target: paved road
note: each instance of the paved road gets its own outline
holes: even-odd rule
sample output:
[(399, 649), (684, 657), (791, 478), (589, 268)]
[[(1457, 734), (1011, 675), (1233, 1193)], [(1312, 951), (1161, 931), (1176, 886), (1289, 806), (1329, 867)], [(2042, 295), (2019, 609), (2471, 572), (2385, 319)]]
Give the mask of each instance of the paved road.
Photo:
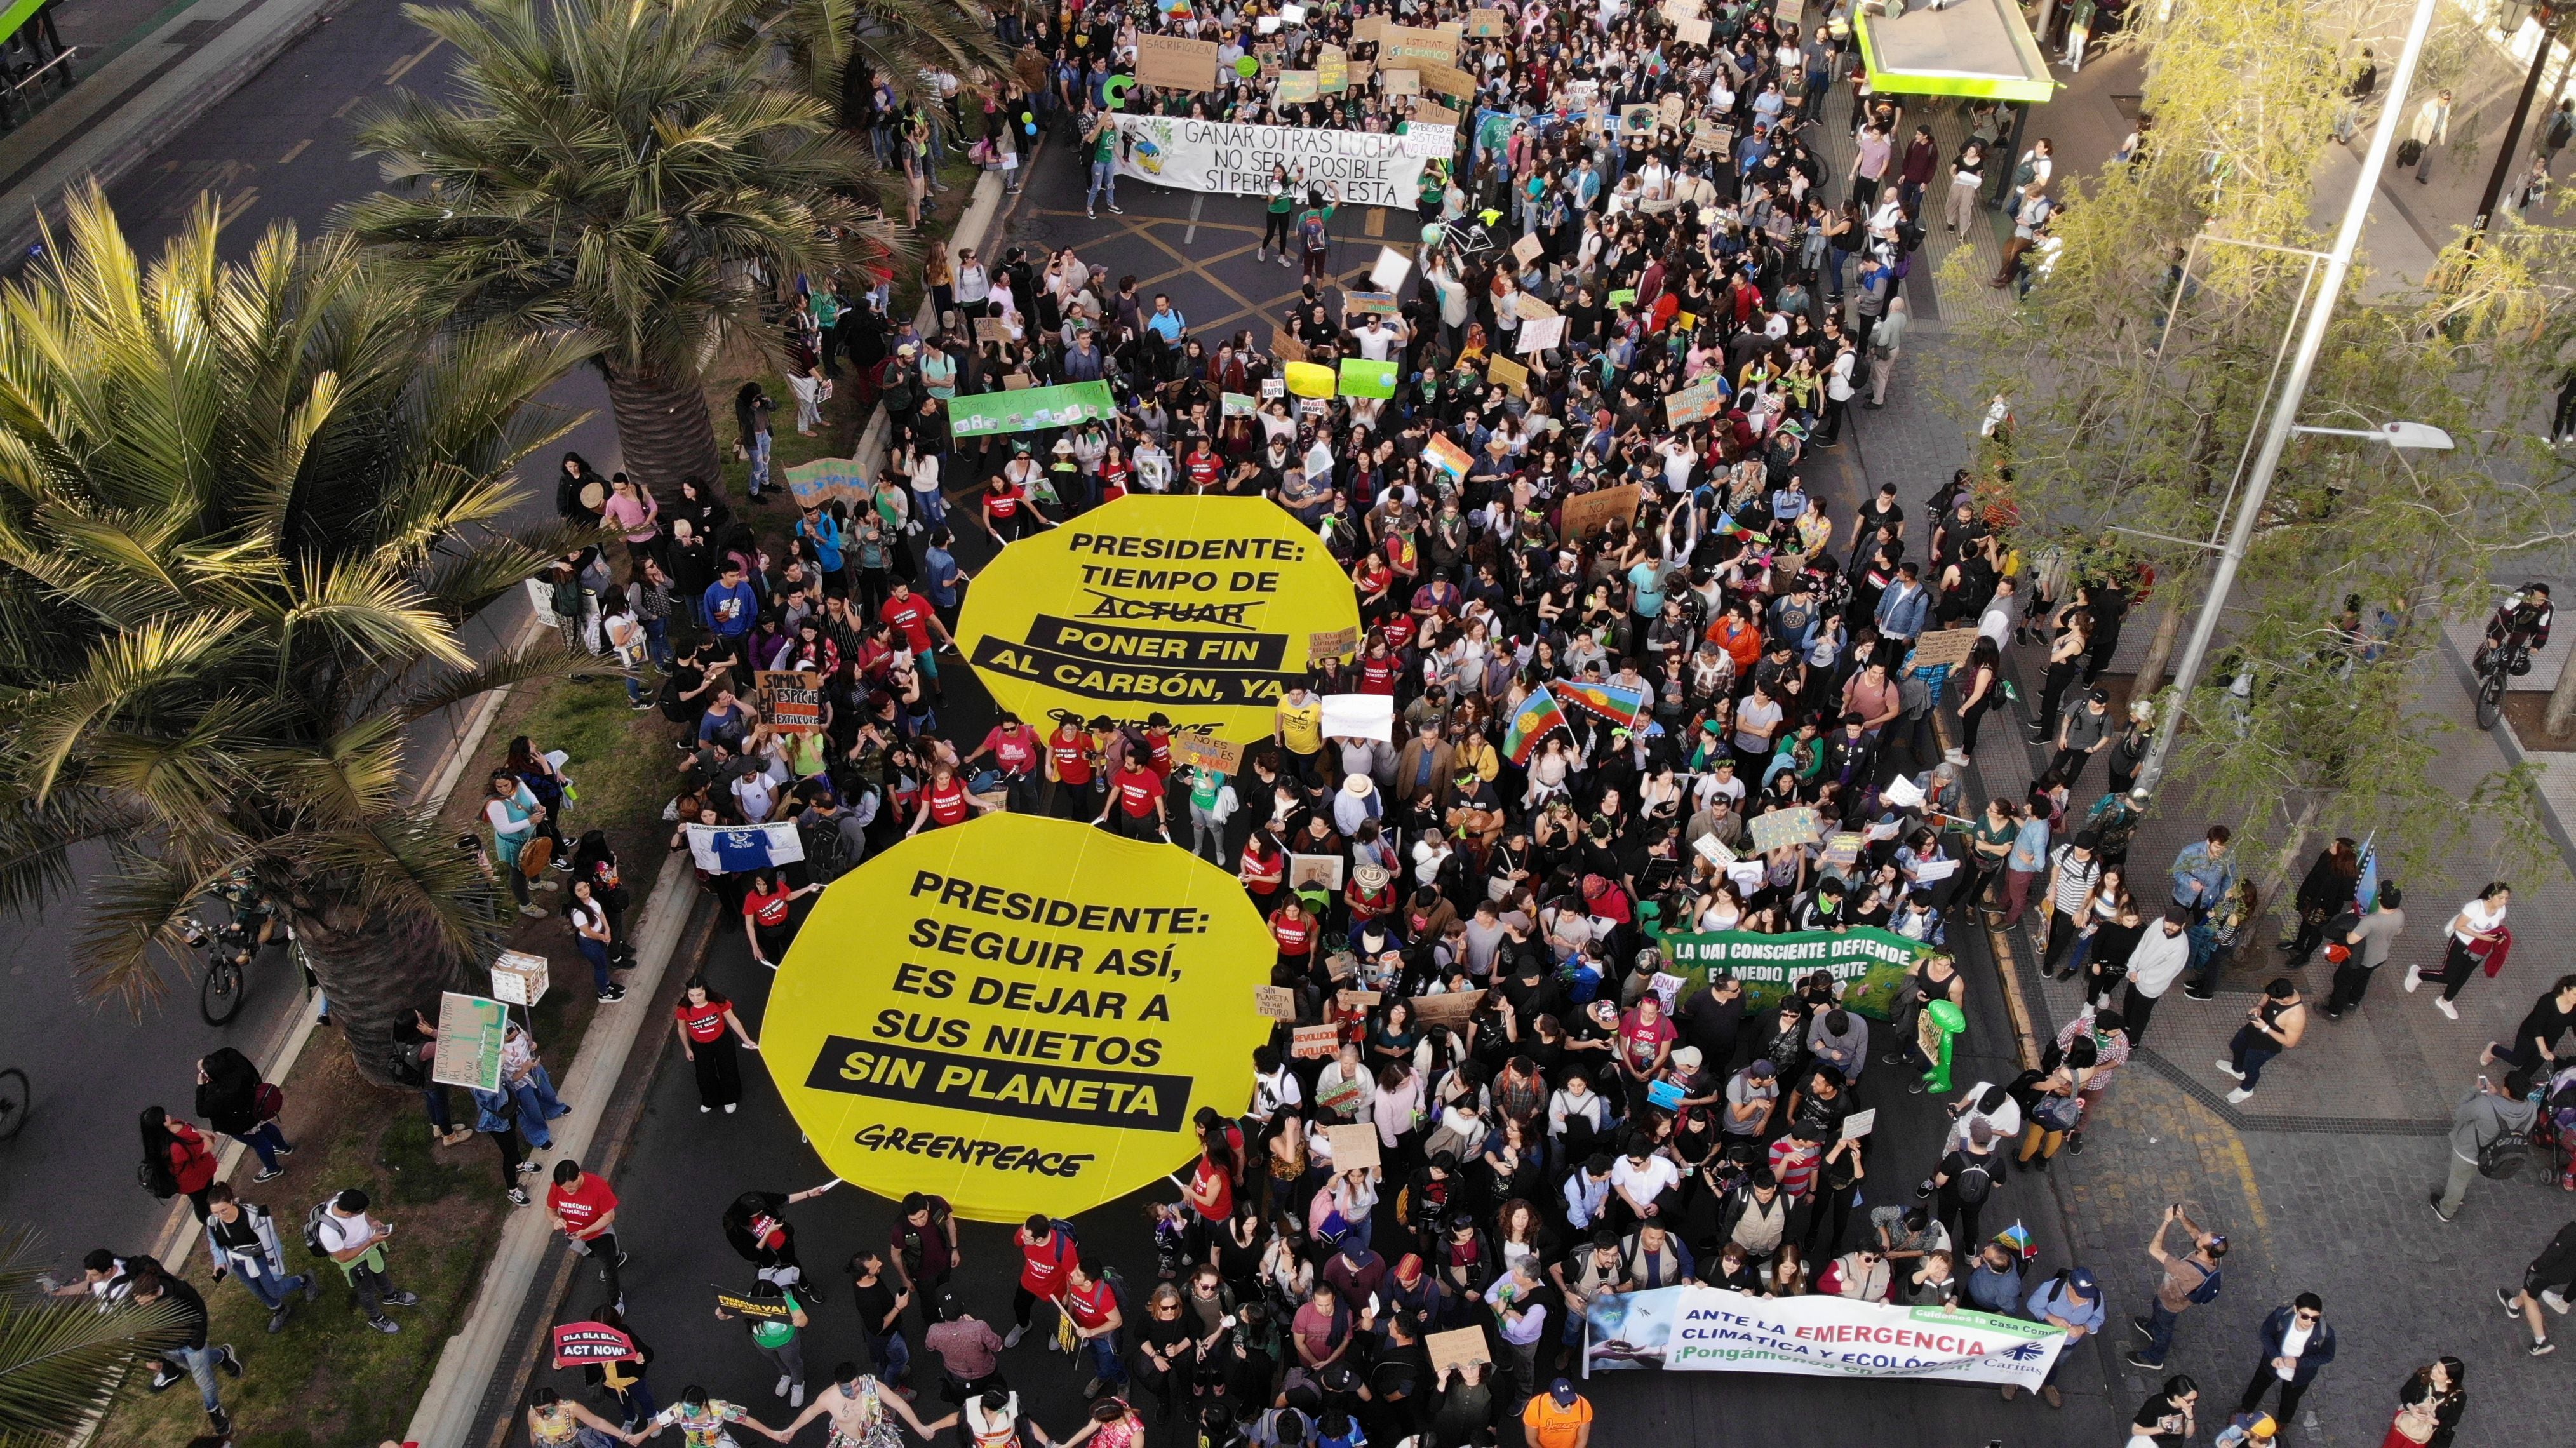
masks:
[[(797, 1190), (829, 1176), (759, 1072), (738, 1116), (701, 1115), (691, 1077), (665, 1029), (657, 1048), (662, 1061), (618, 1177), (628, 1250), (629, 1321), (658, 1352), (654, 1386), (666, 1401), (691, 1382), (748, 1405), (775, 1424), (786, 1406), (770, 1395), (775, 1376), (732, 1326), (711, 1320), (710, 1283), (739, 1287), (748, 1272), (716, 1230), (724, 1205), (742, 1189)], [(2056, 1414), (2029, 1398), (2007, 1405), (1991, 1390), (1947, 1385), (1837, 1383), (1779, 1376), (1629, 1374), (1591, 1388), (1606, 1429), (1723, 1444), (1771, 1442), (1781, 1421), (1833, 1422), (1844, 1440), (1907, 1444), (2111, 1442), (2131, 1403), (2113, 1404), (2104, 1388), (2107, 1360), (2079, 1360), (2067, 1375), (2068, 1407)], [(1076, 246), (1082, 259), (1140, 279), (1145, 294), (1167, 290), (1201, 336), (1216, 337), (1250, 324), (1266, 342), (1268, 318), (1297, 290), (1294, 274), (1249, 258), (1262, 226), (1255, 202), (1122, 186), (1123, 216), (1082, 217), (1080, 191), (1052, 149), (1005, 227), (1008, 242)], [(836, 1361), (864, 1358), (839, 1266), (861, 1242), (882, 1243), (894, 1214), (887, 1200), (846, 1189), (795, 1209), (803, 1260), (837, 1289), (819, 1314), (805, 1353), (817, 1384)], [(1905, 1094), (1899, 1072), (1873, 1068), (1860, 1093), (1882, 1112), (1868, 1200), (1905, 1200), (1932, 1165), (1941, 1119), (1930, 1100)], [(1956, 1079), (2009, 1078), (2012, 1035), (1979, 942), (1969, 944), (1972, 1028)], [(1004, 1361), (1034, 1418), (1059, 1434), (1080, 1423), (1080, 1372), (1026, 1343)], [(1105, 1253), (1135, 1285), (1154, 1280), (1143, 1207), (1152, 1190), (1074, 1216), (1085, 1246)], [(961, 1295), (987, 1321), (1007, 1315), (1014, 1268), (1007, 1226), (969, 1226)], [(737, 928), (718, 930), (703, 969), (757, 1035), (771, 976), (751, 963)], [(2022, 1217), (2048, 1246), (2041, 1269), (2064, 1265), (2065, 1220), (2044, 1179), (2014, 1179), (1989, 1215), (2000, 1224)], [(1336, 274), (1362, 273), (1377, 254), (1369, 215), (1346, 213)], [(1840, 517), (1857, 505), (1863, 480), (1847, 456), (1833, 456), (1817, 472)], [(962, 686), (951, 693), (957, 738), (976, 737), (986, 708)], [(557, 1320), (572, 1320), (595, 1304), (597, 1287), (579, 1277)], [(573, 1376), (539, 1368), (531, 1381), (571, 1388)], [(1389, 238), (1405, 236), (1409, 213), (1385, 215)]]
[[(42, 916), (7, 920), (6, 1011), (0, 1011), (0, 1062), (29, 1070), (37, 1097), (35, 1118), (17, 1139), (0, 1145), (0, 1221), (38, 1226), (56, 1262), (73, 1263), (93, 1245), (143, 1250), (169, 1211), (136, 1187), (136, 1112), (155, 1102), (191, 1112), (195, 1058), (227, 1042), (265, 1060), (301, 990), (281, 952), (271, 950), (254, 974), (244, 1014), (222, 1032), (202, 1026), (194, 1006), (195, 980), (171, 974), (175, 995), (138, 1021), (116, 1005), (102, 1010), (80, 999), (70, 980), (69, 952), (86, 919), (82, 898), (59, 900)], [(405, 18), (395, 0), (357, 0), (314, 31), (109, 191), (134, 243), (148, 258), (210, 189), (226, 200), (225, 254), (239, 258), (273, 222), (291, 221), (303, 236), (316, 236), (333, 208), (376, 187), (375, 165), (351, 157), (351, 112), (397, 83), (425, 89), (442, 81), (451, 55)], [(550, 400), (595, 416), (566, 441), (602, 466), (614, 468), (617, 450), (602, 388), (587, 372), (568, 380)], [(477, 648), (518, 631), (526, 603), (512, 595), (479, 617), (469, 632)], [(415, 759), (434, 760), (463, 715), (426, 721), (415, 732)], [(532, 516), (551, 505), (532, 494)]]

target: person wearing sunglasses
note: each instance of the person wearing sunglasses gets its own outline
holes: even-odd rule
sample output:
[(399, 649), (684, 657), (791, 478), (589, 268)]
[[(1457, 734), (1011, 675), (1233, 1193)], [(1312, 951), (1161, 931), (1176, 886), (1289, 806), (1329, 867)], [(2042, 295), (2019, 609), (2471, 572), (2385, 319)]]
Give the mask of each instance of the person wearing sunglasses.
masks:
[(2263, 1322), (2260, 1333), (2261, 1358), (2236, 1410), (2242, 1415), (2258, 1410), (2268, 1390), (2277, 1382), (2280, 1389), (2276, 1421), (2285, 1424), (2295, 1422), (2300, 1401), (2324, 1366), (2333, 1360), (2337, 1349), (2334, 1328), (2324, 1323), (2321, 1297), (2313, 1293), (2300, 1293), (2291, 1304), (2274, 1309)]

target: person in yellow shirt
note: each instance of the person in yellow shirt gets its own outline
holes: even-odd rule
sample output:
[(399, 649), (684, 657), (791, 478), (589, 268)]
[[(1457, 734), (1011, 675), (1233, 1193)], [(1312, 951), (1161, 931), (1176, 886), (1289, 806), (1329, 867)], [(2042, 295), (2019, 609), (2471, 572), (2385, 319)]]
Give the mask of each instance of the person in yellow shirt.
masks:
[(1593, 1424), (1593, 1409), (1589, 1401), (1578, 1394), (1570, 1380), (1560, 1377), (1552, 1382), (1547, 1392), (1531, 1397), (1522, 1413), (1528, 1448), (1588, 1448)]
[(1308, 788), (1320, 788), (1323, 782), (1321, 764), (1324, 744), (1321, 700), (1301, 683), (1291, 687), (1278, 707), (1273, 739), (1287, 754), (1290, 768)]

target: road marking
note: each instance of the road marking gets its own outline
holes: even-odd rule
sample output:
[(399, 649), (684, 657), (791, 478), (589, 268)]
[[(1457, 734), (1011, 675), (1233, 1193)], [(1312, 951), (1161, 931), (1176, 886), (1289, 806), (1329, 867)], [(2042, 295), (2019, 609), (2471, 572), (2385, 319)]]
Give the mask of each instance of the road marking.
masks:
[(421, 51), (410, 56), (393, 67), (386, 76), (383, 83), (389, 86), (396, 84), (412, 69), (426, 59), (444, 43), (442, 38), (433, 41)]
[(365, 99), (362, 93), (353, 96), (338, 109), (331, 114), (334, 119), (344, 118)]
[(290, 163), (311, 145), (312, 141), (308, 138), (298, 142), (278, 159), (277, 165), (282, 165)]
[(1189, 217), (1189, 223), (1184, 235), (1184, 245), (1193, 244), (1204, 201), (1204, 193), (1194, 194)]

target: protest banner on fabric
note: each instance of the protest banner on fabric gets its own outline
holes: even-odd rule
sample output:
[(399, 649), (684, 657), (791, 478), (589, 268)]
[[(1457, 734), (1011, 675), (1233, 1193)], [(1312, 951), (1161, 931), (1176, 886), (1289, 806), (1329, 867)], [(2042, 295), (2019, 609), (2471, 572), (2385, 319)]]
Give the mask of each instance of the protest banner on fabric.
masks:
[(1396, 135), (1376, 132), (1221, 123), (1190, 118), (1122, 115), (1117, 118), (1116, 170), (1122, 176), (1212, 194), (1267, 195), (1272, 167), (1285, 166), (1318, 184), (1333, 183), (1346, 204), (1414, 208), (1425, 157), (1407, 154)]
[(1218, 43), (1139, 31), (1137, 38), (1137, 79), (1147, 86), (1203, 93), (1216, 89), (1219, 60)]
[(1843, 985), (1843, 1004), (1879, 1021), (1889, 1020), (1908, 968), (1935, 948), (1883, 930), (1855, 926), (1845, 931), (1772, 934), (1737, 932), (1671, 934), (1660, 939), (1674, 973), (1684, 977), (1683, 1000), (1704, 986), (1712, 969), (1728, 970), (1745, 984), (1748, 1012), (1775, 1006), (1795, 981), (1822, 969)]
[(804, 860), (801, 836), (791, 822), (782, 822), (736, 826), (693, 824), (684, 826), (695, 865), (714, 874), (737, 873)]
[(762, 1058), (798, 1123), (835, 1174), (889, 1197), (936, 1190), (970, 1220), (1017, 1221), (1036, 1211), (1067, 1216), (1145, 1185), (1196, 1155), (1195, 1112), (1237, 1116), (1250, 1101), (1246, 1056), (1272, 1032), (1231, 964), (1274, 949), (1266, 925), (1231, 874), (1182, 850), (1120, 838), (1078, 822), (1002, 812), (905, 839), (834, 882), (821, 896), (778, 971), (764, 1019)]
[(981, 571), (957, 627), (959, 645), (1000, 706), (1037, 720), (1060, 710), (1138, 721), (1159, 710), (1177, 726), (1240, 741), (1269, 738), (1284, 691), (1306, 677), (1310, 635), (1360, 627), (1351, 581), (1309, 529), (1267, 498), (1130, 495), (1087, 513), (1075, 522), (1014, 543)]
[(789, 466), (784, 470), (791, 497), (799, 507), (819, 507), (830, 501), (857, 502), (865, 495), (865, 475), (855, 460), (844, 458), (824, 458)]
[(1830, 1295), (1767, 1298), (1694, 1284), (1596, 1295), (1585, 1306), (1585, 1373), (1642, 1369), (1761, 1372), (1853, 1378), (1914, 1379), (1987, 1384), (2034, 1390), (2045, 1380), (2067, 1340), (2064, 1331), (2039, 1323), (1952, 1308), (1896, 1305)]
[(1065, 426), (1111, 417), (1116, 408), (1107, 382), (1091, 381), (955, 397), (949, 404), (950, 429), (955, 437), (978, 437)]

